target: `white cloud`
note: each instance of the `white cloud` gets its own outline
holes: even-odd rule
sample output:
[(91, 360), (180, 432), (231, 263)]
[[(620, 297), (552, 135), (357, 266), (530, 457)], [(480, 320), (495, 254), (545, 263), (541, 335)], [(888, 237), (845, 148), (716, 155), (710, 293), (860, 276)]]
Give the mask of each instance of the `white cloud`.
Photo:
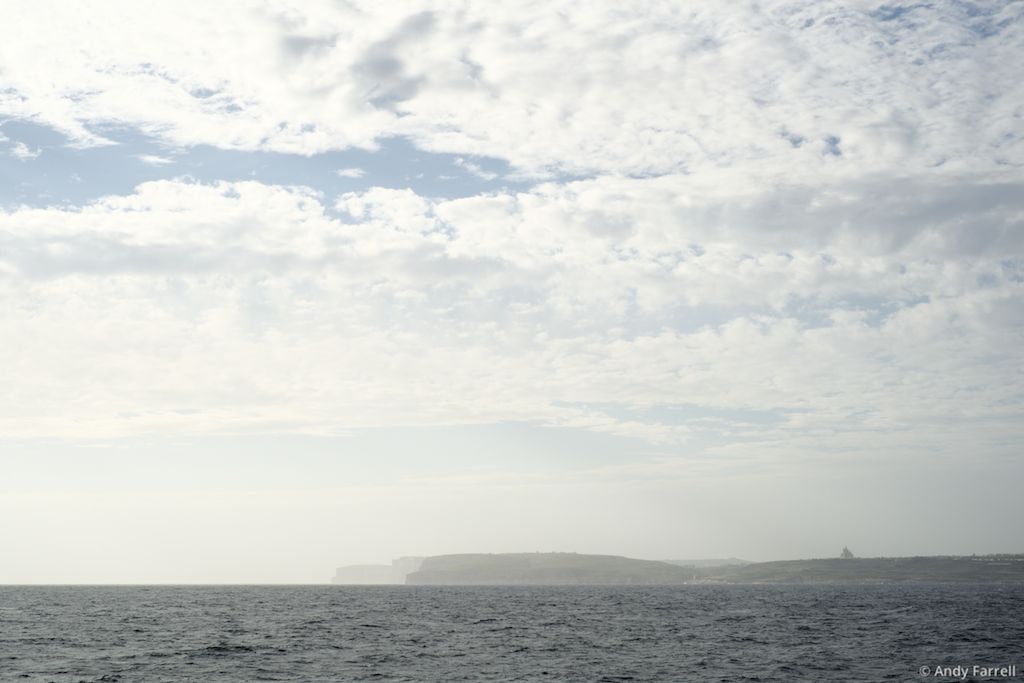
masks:
[(41, 149), (33, 149), (24, 143), (19, 141), (12, 145), (9, 151), (10, 155), (22, 161), (35, 159), (41, 155)]
[(520, 173), (691, 173), (738, 167), (775, 179), (847, 178), (899, 168), (916, 173), (940, 165), (960, 171), (1020, 167), (1023, 149), (1014, 129), (1024, 92), (1015, 67), (1020, 62), (1021, 3), (991, 2), (968, 6), (951, 0), (915, 6), (899, 17), (873, 1), (704, 5), (540, 2), (501, 9), (493, 4), (424, 2), (405, 4), (309, 2), (224, 8), (191, 1), (161, 8), (111, 1), (80, 7), (51, 2), (21, 3), (11, 8), (0, 32), (0, 57), (7, 66), (0, 76), (0, 112), (58, 126), (87, 144), (101, 138), (87, 126), (106, 121), (137, 126), (174, 143), (307, 153), (350, 146), (371, 147), (379, 136), (405, 135), (428, 149), (508, 158)]
[(470, 174), (485, 180), (492, 180), (498, 177), (497, 173), (487, 171), (480, 166), (480, 165), (459, 157), (455, 160), (455, 164), (469, 172)]
[(138, 159), (143, 163), (152, 166), (165, 166), (175, 163), (172, 159), (162, 156), (149, 154), (138, 155)]
[(339, 177), (357, 179), (365, 176), (366, 172), (360, 168), (345, 168), (334, 171)]
[[(169, 143), (309, 154), (352, 146), (373, 148), (381, 136), (402, 135), (424, 149), (507, 159), (514, 177), (558, 179), (524, 192), (500, 192), (446, 201), (384, 187), (328, 199), (304, 189), (240, 183), (155, 182), (80, 209), (23, 209), (0, 217), (0, 299), (9, 313), (0, 324), (12, 356), (0, 379), (20, 389), (1, 411), (7, 433), (100, 434), (155, 430), (268, 429), (332, 432), (358, 426), (532, 419), (680, 444), (710, 435), (727, 445), (755, 439), (766, 451), (783, 440), (813, 448), (845, 448), (857, 439), (898, 443), (905, 430), (947, 437), (962, 422), (998, 422), (993, 438), (1017, 429), (1022, 239), (1020, 108), (1021, 3), (929, 3), (898, 14), (869, 1), (803, 3), (774, 0), (757, 4), (699, 5), (544, 2), (502, 9), (494, 5), (305, 3), (219, 7), (196, 2), (140, 8), (133, 3), (20, 4), (0, 28), (0, 113), (58, 127), (83, 144), (99, 144), (104, 124), (132, 125)], [(724, 413), (672, 422), (653, 409), (683, 405)], [(770, 414), (771, 424), (746, 424), (742, 410)], [(483, 178), (492, 172), (463, 158), (462, 168)], [(363, 177), (359, 168), (341, 168), (341, 177)]]
[[(731, 212), (715, 187), (683, 178), (653, 180), (606, 179), (540, 187), (531, 192), (442, 201), (381, 187), (339, 198), (342, 219), (330, 218), (315, 193), (248, 182), (202, 185), (173, 181), (144, 183), (133, 196), (107, 198), (81, 210), (23, 209), (0, 217), (0, 300), (6, 313), (0, 325), (6, 358), (0, 381), (17, 389), (2, 398), (3, 433), (78, 436), (162, 432), (252, 431), (341, 432), (357, 427), (531, 420), (678, 444), (698, 439), (753, 448), (822, 451), (904, 444), (908, 430), (940, 450), (968, 426), (996, 450), (1021, 435), (1019, 336), (1024, 329), (1018, 196), (997, 185), (940, 185), (866, 186), (831, 195), (789, 188), (790, 222), (774, 215), (772, 191), (753, 192)], [(668, 419), (645, 410), (691, 405), (720, 413)], [(748, 410), (773, 418), (764, 424), (750, 423)], [(942, 204), (953, 191), (960, 214)]]

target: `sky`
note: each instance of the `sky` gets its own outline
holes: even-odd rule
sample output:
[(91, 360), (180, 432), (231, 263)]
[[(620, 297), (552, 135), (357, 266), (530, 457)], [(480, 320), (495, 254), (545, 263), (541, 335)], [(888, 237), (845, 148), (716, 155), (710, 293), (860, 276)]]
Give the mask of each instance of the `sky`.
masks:
[(845, 544), (859, 556), (1021, 552), (1024, 469), (1024, 3), (1018, 0), (527, 2), (67, 2), (5, 2), (0, 49), (0, 583), (326, 583), (339, 565), (454, 552), (577, 551), (656, 559), (727, 557), (761, 560), (837, 556)]

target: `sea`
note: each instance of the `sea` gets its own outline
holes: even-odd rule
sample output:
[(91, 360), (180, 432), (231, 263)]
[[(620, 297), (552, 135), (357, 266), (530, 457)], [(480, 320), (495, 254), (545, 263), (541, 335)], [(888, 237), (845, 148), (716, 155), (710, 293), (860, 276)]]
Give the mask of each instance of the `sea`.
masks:
[(881, 681), (1024, 680), (1024, 585), (712, 585), (595, 587), (269, 586), (0, 586), (0, 681), (78, 682), (423, 681)]

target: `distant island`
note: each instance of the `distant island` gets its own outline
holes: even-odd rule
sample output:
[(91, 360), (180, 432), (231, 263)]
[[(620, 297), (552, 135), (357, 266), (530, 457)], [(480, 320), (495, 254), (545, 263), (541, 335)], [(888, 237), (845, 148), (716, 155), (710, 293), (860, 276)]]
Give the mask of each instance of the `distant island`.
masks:
[(685, 583), (690, 575), (689, 569), (664, 562), (632, 559), (618, 556), (586, 555), (571, 553), (522, 553), (518, 554), (483, 555), (478, 554), (448, 555), (425, 558), (419, 570), (406, 576), (406, 583), (412, 585), (607, 585), (629, 584), (644, 585)]
[(935, 556), (888, 558), (845, 558), (794, 560), (756, 563), (695, 572), (695, 580), (711, 582), (752, 583), (849, 583), (944, 582), (984, 583), (1003, 582), (1024, 582), (1024, 555), (1015, 554), (976, 556)]
[(346, 585), (390, 584), (419, 585), (676, 585), (696, 583), (803, 583), (807, 584), (917, 582), (1024, 582), (1024, 555), (944, 556), (889, 558), (855, 558), (846, 548), (839, 558), (793, 560), (755, 563), (733, 558), (718, 560), (642, 560), (610, 555), (562, 553), (456, 554), (425, 557), (401, 557), (386, 565), (354, 565), (338, 568), (332, 583)]

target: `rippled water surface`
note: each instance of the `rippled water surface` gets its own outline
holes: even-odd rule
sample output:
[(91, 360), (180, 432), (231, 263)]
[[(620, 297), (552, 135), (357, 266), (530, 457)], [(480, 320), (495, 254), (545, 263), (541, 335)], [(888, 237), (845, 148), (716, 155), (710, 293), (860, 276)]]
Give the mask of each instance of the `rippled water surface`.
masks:
[(949, 677), (920, 675), (923, 666), (1017, 665), (1017, 679), (1024, 679), (1024, 586), (720, 586), (696, 585), (672, 587), (338, 587), (0, 587), (0, 680), (72, 682), (87, 681), (417, 681), (550, 680), (554, 681), (821, 680), (957, 680)]

